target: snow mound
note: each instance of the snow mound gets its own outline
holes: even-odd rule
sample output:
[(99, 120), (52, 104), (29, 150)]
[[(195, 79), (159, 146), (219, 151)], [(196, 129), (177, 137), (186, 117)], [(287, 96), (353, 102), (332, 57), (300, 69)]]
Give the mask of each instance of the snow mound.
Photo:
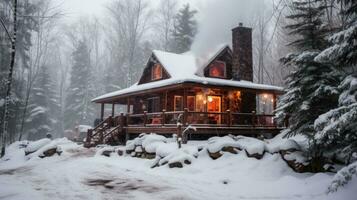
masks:
[(300, 146), (295, 140), (291, 139), (285, 139), (287, 140), (283, 140), (275, 141), (270, 143), (269, 141), (267, 142), (266, 143), (266, 151), (270, 153), (277, 153), (281, 151), (297, 151), (301, 150), (301, 148)]
[(232, 137), (228, 136), (223, 136), (225, 137), (215, 137), (209, 138), (207, 146), (207, 150), (212, 153), (215, 153), (220, 151), (225, 147), (233, 147), (241, 149), (241, 145)]
[(152, 134), (142, 134), (138, 137), (132, 140), (128, 141), (125, 148), (126, 154), (136, 157), (154, 159), (151, 167), (156, 167), (168, 164), (170, 168), (171, 167), (183, 167), (184, 164), (190, 164), (198, 155), (198, 149), (196, 146), (186, 145), (182, 145), (182, 148), (178, 149), (178, 144), (173, 140), (160, 135), (155, 134), (151, 133)]
[(128, 153), (130, 153), (133, 151), (138, 152), (142, 152), (144, 151), (148, 153), (155, 153), (157, 146), (161, 143), (165, 143), (167, 142), (167, 138), (163, 136), (152, 133), (150, 134), (142, 134), (138, 137), (133, 140), (131, 140), (127, 141), (126, 146), (126, 148), (125, 148)]
[(155, 167), (164, 165), (169, 164), (167, 165), (171, 168), (176, 167), (181, 168), (186, 164), (190, 164), (192, 163), (194, 159), (198, 157), (198, 148), (195, 146), (186, 145), (182, 145), (182, 148), (178, 148), (178, 147), (177, 143), (171, 142), (173, 143), (163, 143), (159, 145), (156, 152), (156, 156), (154, 162), (152, 163), (152, 167)]
[(32, 153), (36, 151), (50, 143), (51, 143), (51, 140), (47, 138), (43, 138), (45, 139), (42, 139), (32, 142), (29, 143), (25, 149), (25, 154), (27, 155)]
[(265, 148), (265, 143), (262, 141), (255, 138), (248, 137), (242, 136), (236, 136), (234, 139), (236, 140), (238, 145), (243, 149), (250, 155), (258, 154), (260, 155), (264, 154)]
[[(51, 156), (55, 154), (56, 154), (60, 155), (62, 152), (62, 148), (58, 145), (62, 144), (63, 140), (58, 139), (56, 140), (50, 141), (50, 142), (42, 146), (34, 152), (27, 155), (28, 159), (32, 159), (36, 157), (44, 158), (45, 157)], [(45, 143), (44, 141), (43, 143)], [(31, 146), (31, 143), (30, 144)]]

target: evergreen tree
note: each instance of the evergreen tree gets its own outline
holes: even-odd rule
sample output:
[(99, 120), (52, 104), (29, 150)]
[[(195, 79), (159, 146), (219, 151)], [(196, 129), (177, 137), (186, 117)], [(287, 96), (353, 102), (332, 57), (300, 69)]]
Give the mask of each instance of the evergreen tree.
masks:
[(48, 70), (46, 66), (42, 66), (39, 73), (38, 77), (34, 84), (34, 86), (31, 92), (31, 95), (29, 107), (29, 115), (26, 120), (26, 128), (29, 140), (36, 140), (44, 137), (48, 134), (53, 134), (54, 128), (53, 128), (56, 122), (53, 115), (53, 108), (58, 105), (55, 98), (55, 94), (53, 86), (53, 81), (52, 81)]
[(291, 136), (299, 134), (307, 137), (310, 144), (308, 154), (314, 159), (311, 161), (318, 161), (314, 164), (319, 164), (318, 160), (321, 158), (321, 152), (316, 143), (314, 136), (315, 132), (314, 127), (314, 122), (320, 115), (337, 106), (339, 75), (334, 70), (333, 65), (320, 63), (315, 61), (315, 58), (326, 46), (328, 42), (324, 39), (327, 32), (322, 23), (321, 18), (324, 9), (320, 0), (304, 0), (300, 1), (293, 1), (291, 7), (293, 14), (288, 16), (294, 23), (286, 27), (291, 30), (291, 34), (298, 35), (300, 38), (290, 44), (297, 48), (297, 53), (290, 54), (281, 60), (286, 67), (291, 67), (295, 70), (289, 75), (288, 80), (287, 92), (282, 97), (278, 104), (277, 115), (279, 120), (285, 120), (286, 117), (289, 117), (289, 126), (287, 132), (287, 136)]
[(174, 28), (173, 33), (173, 45), (172, 50), (177, 53), (182, 53), (187, 51), (191, 49), (190, 48), (197, 31), (197, 23), (194, 17), (197, 12), (196, 10), (191, 10), (189, 4), (187, 4), (182, 7), (176, 16)]
[(64, 124), (66, 129), (72, 129), (76, 123), (83, 124), (92, 124), (94, 120), (95, 116), (95, 110), (91, 101), (94, 96), (94, 89), (92, 80), (89, 51), (87, 45), (81, 40), (73, 53), (73, 64), (71, 72), (70, 85), (67, 92), (65, 112), (64, 114), (65, 120)]
[(357, 151), (357, 76), (356, 72), (357, 62), (357, 45), (356, 41), (357, 35), (357, 1), (347, 0), (340, 0), (341, 6), (345, 8), (341, 14), (343, 18), (347, 19), (346, 23), (341, 26), (340, 31), (331, 35), (330, 40), (331, 45), (326, 49), (315, 59), (321, 63), (333, 63), (337, 69), (344, 73), (341, 76), (346, 77), (341, 83), (339, 87), (340, 95), (338, 108), (332, 109), (318, 118), (315, 122), (315, 129), (317, 132), (315, 139), (319, 145), (322, 151), (326, 152), (331, 157), (348, 164), (352, 162), (351, 159), (353, 153)]
[(314, 127), (317, 132), (315, 136), (316, 143), (319, 147), (324, 153), (326, 157), (330, 157), (334, 160), (338, 160), (347, 164), (351, 163), (352, 154), (357, 151), (357, 77), (352, 75), (347, 77), (342, 83), (339, 89), (343, 91), (339, 98), (339, 107), (331, 110), (319, 116), (319, 117), (315, 122)]
[(329, 39), (331, 45), (322, 52), (319, 55), (316, 60), (322, 63), (331, 63), (335, 64), (338, 69), (344, 70), (348, 73), (357, 71), (356, 65), (357, 63), (357, 44), (356, 40), (357, 36), (357, 0), (338, 0), (342, 4), (341, 7), (345, 7), (341, 14), (342, 18), (346, 19), (346, 23), (341, 24), (340, 31), (331, 35)]

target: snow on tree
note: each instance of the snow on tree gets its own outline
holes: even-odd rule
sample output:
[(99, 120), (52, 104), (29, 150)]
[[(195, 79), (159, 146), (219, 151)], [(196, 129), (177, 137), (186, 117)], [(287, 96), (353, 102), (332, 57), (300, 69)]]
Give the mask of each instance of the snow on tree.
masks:
[(95, 110), (92, 103), (91, 104), (91, 99), (95, 97), (90, 61), (90, 56), (88, 48), (85, 42), (80, 41), (77, 46), (73, 54), (73, 64), (71, 72), (70, 85), (67, 92), (65, 111), (64, 116), (65, 120), (64, 124), (66, 129), (70, 129), (74, 127), (76, 123), (83, 124), (92, 124), (94, 120), (95, 116)]
[(342, 83), (339, 89), (343, 91), (339, 98), (339, 107), (331, 110), (319, 116), (315, 121), (314, 127), (317, 132), (314, 137), (316, 144), (327, 156), (334, 157), (347, 164), (351, 162), (352, 154), (357, 151), (357, 77), (352, 76), (348, 76)]
[(173, 51), (176, 53), (182, 53), (187, 51), (191, 49), (190, 48), (197, 31), (197, 23), (194, 17), (197, 12), (196, 10), (191, 10), (189, 4), (187, 4), (182, 7), (176, 16), (176, 18), (173, 33)]
[(321, 149), (323, 151), (331, 157), (339, 160), (347, 164), (352, 162), (351, 159), (352, 154), (357, 151), (357, 74), (352, 74), (350, 73), (356, 70), (357, 58), (357, 45), (356, 41), (357, 35), (357, 10), (355, 9), (357, 6), (357, 1), (344, 0), (339, 2), (345, 6), (345, 10), (340, 14), (347, 19), (345, 24), (342, 25), (339, 31), (334, 34), (329, 38), (331, 45), (319, 54), (315, 60), (321, 63), (333, 63), (336, 69), (341, 71), (344, 78), (339, 87), (340, 94), (337, 108), (332, 109), (319, 117), (315, 122), (314, 127), (317, 132), (315, 136), (316, 142)]
[(338, 94), (337, 88), (339, 81), (339, 76), (334, 69), (333, 65), (320, 63), (315, 61), (315, 57), (328, 45), (325, 39), (326, 30), (322, 23), (321, 18), (324, 8), (319, 0), (317, 1), (304, 0), (302, 1), (293, 1), (291, 7), (293, 14), (288, 16), (293, 22), (286, 27), (291, 30), (290, 34), (298, 36), (298, 39), (291, 43), (297, 50), (297, 53), (291, 53), (281, 60), (285, 66), (295, 69), (289, 76), (287, 81), (288, 85), (285, 93), (281, 98), (278, 104), (277, 114), (278, 118), (282, 121), (289, 117), (289, 126), (287, 132), (287, 136), (293, 136), (299, 134), (305, 136), (310, 143), (310, 147), (307, 153), (313, 158), (317, 160), (321, 156), (321, 152), (316, 145), (314, 136), (315, 132), (314, 127), (314, 121), (322, 114), (337, 106)]
[(357, 178), (357, 161), (345, 167), (338, 171), (336, 175), (334, 176), (332, 181), (329, 187), (328, 188), (328, 193), (336, 192), (338, 189), (344, 186), (354, 178)]
[(320, 54), (316, 59), (318, 61), (324, 63), (335, 63), (338, 68), (346, 70), (347, 68), (348, 73), (352, 71), (356, 71), (357, 57), (357, 12), (357, 2), (353, 0), (340, 0), (340, 3), (345, 6), (345, 11), (342, 11), (341, 18), (347, 18), (346, 23), (342, 24), (339, 31), (331, 36), (329, 40), (332, 45), (331, 45), (323, 51)]

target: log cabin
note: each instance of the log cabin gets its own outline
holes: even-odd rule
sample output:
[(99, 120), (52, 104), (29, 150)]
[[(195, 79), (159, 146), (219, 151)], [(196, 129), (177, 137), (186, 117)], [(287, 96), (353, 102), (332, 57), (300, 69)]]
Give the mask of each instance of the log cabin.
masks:
[[(154, 50), (151, 55), (137, 83), (128, 88), (102, 95), (92, 100), (93, 102), (101, 105), (101, 122), (93, 130), (89, 130), (85, 145), (91, 146), (103, 143), (116, 143), (142, 133), (172, 134), (180, 131), (177, 127), (178, 120), (182, 118), (182, 130), (191, 124), (197, 130), (190, 132), (191, 136), (213, 135), (242, 134), (255, 136), (263, 135), (268, 137), (278, 133), (282, 128), (275, 123), (273, 112), (276, 107), (277, 97), (283, 93), (283, 88), (264, 84), (253, 83), (252, 34), (252, 29), (241, 24), (232, 30), (232, 49), (227, 45), (223, 45), (201, 56), (195, 55), (189, 52), (180, 54)], [(116, 104), (126, 105), (126, 112), (115, 117), (114, 110)], [(112, 108), (112, 115), (104, 119), (104, 107), (109, 104)]]

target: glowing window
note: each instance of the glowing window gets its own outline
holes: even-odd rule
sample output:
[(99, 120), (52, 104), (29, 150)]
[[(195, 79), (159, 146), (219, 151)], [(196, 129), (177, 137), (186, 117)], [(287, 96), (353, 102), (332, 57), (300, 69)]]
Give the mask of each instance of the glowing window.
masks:
[(182, 111), (183, 109), (183, 97), (181, 96), (176, 96), (175, 94), (174, 99), (174, 111)]
[(152, 80), (162, 79), (160, 78), (162, 78), (162, 68), (160, 64), (154, 64), (152, 68)]
[(219, 61), (214, 61), (213, 63), (209, 65), (209, 76), (212, 77), (225, 78), (226, 76), (226, 67), (225, 62)]

